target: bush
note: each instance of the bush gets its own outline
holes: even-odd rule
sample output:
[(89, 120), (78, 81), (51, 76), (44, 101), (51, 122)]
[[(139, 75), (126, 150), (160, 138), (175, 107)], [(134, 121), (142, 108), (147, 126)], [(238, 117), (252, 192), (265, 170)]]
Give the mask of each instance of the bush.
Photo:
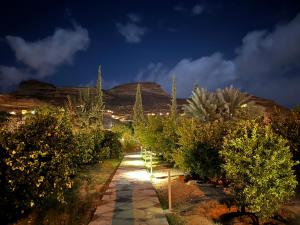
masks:
[(119, 140), (121, 140), (122, 148), (124, 152), (136, 151), (139, 145), (134, 135), (133, 128), (132, 126), (124, 124), (117, 124), (112, 127), (111, 130), (112, 131), (118, 136)]
[(293, 167), (295, 164), (292, 159), (292, 155), (289, 148), (287, 140), (277, 135), (271, 130), (270, 126), (263, 126), (253, 121), (240, 121), (235, 129), (225, 137), (223, 149), (220, 152), (225, 161), (224, 167), (227, 179), (231, 182), (231, 188), (239, 207), (244, 212), (246, 207), (250, 212), (254, 213), (260, 217), (271, 217), (279, 208), (280, 204), (285, 201), (294, 194), (294, 190), (297, 184), (294, 173)]
[(75, 154), (73, 154), (73, 162), (77, 165), (75, 166), (80, 166), (90, 164), (98, 160), (98, 156), (96, 160), (94, 157), (95, 155), (94, 150), (95, 152), (95, 146), (94, 135), (89, 131), (85, 130), (81, 130), (77, 133), (76, 137), (77, 141), (77, 150)]
[(100, 141), (97, 143), (95, 148), (100, 152), (100, 155), (99, 155), (101, 159), (117, 158), (121, 158), (122, 156), (122, 146), (118, 138), (118, 135), (115, 133), (114, 132), (105, 130), (104, 132), (103, 130), (103, 138), (98, 140)]
[(10, 115), (9, 113), (2, 111), (0, 111), (0, 125), (9, 119)]
[(21, 213), (34, 206), (42, 205), (47, 198), (54, 197), (60, 202), (64, 202), (63, 191), (72, 187), (71, 176), (73, 173), (73, 166), (71, 160), (71, 155), (75, 148), (75, 142), (68, 117), (64, 113), (57, 110), (43, 108), (38, 110), (34, 116), (27, 118), (24, 125), (14, 132), (8, 132), (1, 128), (0, 139), (0, 203), (1, 209), (0, 216), (3, 221), (11, 220)]
[(177, 128), (177, 132), (179, 137), (178, 142), (179, 147), (177, 151), (175, 151), (173, 155), (176, 165), (188, 174), (194, 177), (204, 179), (214, 178), (216, 177), (218, 178), (222, 176), (221, 165), (221, 161), (218, 152), (221, 148), (223, 140), (223, 137), (228, 131), (231, 125), (235, 123), (231, 122), (207, 122), (203, 123), (199, 122), (194, 119), (182, 118)]
[[(290, 149), (292, 152), (294, 161), (295, 160), (300, 160), (300, 113), (297, 112), (295, 108), (293, 112), (291, 112), (287, 113), (278, 109), (271, 114), (271, 126), (274, 132), (280, 135), (289, 141)], [(297, 167), (296, 165), (296, 170), (299, 181), (300, 179), (300, 165), (298, 165)]]

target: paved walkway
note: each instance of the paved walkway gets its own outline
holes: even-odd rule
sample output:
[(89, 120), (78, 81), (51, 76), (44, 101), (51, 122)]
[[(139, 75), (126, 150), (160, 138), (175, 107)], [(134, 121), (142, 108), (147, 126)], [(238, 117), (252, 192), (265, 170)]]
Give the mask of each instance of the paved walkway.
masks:
[(121, 164), (113, 178), (108, 188), (103, 196), (101, 205), (97, 207), (96, 211), (92, 220), (88, 225), (169, 225), (162, 210), (157, 196), (154, 190), (147, 172), (144, 167), (144, 164), (140, 154), (136, 153), (137, 154), (127, 154), (124, 158)]

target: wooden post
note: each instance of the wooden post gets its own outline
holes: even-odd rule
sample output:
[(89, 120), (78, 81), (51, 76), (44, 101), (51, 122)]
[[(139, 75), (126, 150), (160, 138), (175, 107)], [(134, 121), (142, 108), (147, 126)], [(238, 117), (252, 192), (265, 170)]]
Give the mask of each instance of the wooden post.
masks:
[(172, 205), (171, 190), (171, 171), (169, 168), (168, 173), (168, 198), (169, 208), (169, 212), (173, 211), (172, 210)]
[(150, 173), (152, 177), (152, 151), (150, 154)]

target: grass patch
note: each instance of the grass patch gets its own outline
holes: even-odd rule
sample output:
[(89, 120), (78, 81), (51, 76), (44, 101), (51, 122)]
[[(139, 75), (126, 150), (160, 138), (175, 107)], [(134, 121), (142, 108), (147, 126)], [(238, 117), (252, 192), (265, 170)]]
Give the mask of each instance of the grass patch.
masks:
[(97, 206), (100, 202), (101, 197), (110, 181), (121, 160), (113, 159), (111, 160), (106, 160), (102, 163), (88, 166), (78, 172), (77, 176), (74, 179), (74, 184), (71, 190), (66, 191), (65, 196), (66, 204), (61, 204), (54, 200), (50, 199), (42, 209), (37, 209), (35, 210), (25, 218), (18, 221), (15, 225), (25, 225), (29, 224), (36, 225), (84, 225), (89, 223)]

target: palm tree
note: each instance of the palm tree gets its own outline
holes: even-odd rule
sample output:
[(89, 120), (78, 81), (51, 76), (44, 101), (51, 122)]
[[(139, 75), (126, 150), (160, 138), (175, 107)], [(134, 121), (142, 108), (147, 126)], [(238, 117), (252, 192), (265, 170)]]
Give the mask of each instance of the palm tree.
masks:
[(209, 121), (217, 119), (219, 116), (217, 112), (218, 105), (216, 99), (215, 94), (209, 92), (205, 89), (196, 87), (194, 91), (193, 92), (191, 99), (187, 100), (188, 104), (184, 106), (184, 110), (185, 114), (196, 118), (200, 120), (201, 121)]

